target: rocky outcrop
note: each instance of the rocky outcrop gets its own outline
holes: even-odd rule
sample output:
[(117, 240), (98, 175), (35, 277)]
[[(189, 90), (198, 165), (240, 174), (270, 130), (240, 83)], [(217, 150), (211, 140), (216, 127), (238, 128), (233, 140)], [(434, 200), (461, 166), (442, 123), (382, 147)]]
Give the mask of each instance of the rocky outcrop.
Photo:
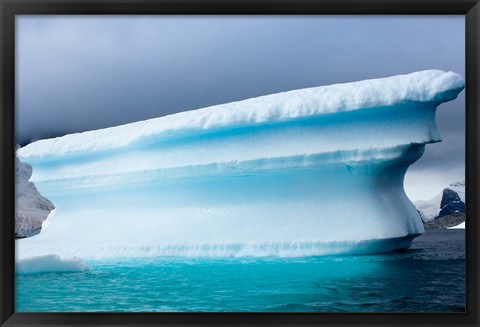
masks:
[(33, 183), (28, 181), (32, 174), (32, 168), (31, 166), (16, 159), (15, 180), (16, 178), (15, 193), (15, 238), (24, 238), (36, 235), (42, 230), (42, 224), (47, 218), (51, 212), (55, 207), (50, 201), (42, 196), (35, 187)]
[(443, 194), (440, 206), (441, 209), (437, 218), (437, 219), (445, 216), (453, 214), (458, 212), (465, 213), (465, 203), (461, 199), (458, 193), (448, 188), (443, 190)]
[(425, 229), (426, 228), (448, 228), (456, 226), (460, 224), (465, 221), (465, 213), (461, 212), (456, 212), (436, 219), (432, 221), (430, 221), (424, 224)]

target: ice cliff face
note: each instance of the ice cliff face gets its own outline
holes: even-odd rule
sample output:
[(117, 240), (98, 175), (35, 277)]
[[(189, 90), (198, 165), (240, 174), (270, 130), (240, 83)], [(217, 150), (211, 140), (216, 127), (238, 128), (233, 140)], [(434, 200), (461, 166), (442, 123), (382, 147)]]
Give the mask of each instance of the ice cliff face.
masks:
[(403, 178), (408, 167), (422, 155), (426, 144), (441, 141), (434, 121), (437, 106), (456, 97), (463, 88), (463, 79), (456, 73), (431, 70), (401, 76), (292, 91), (191, 111), (126, 125), (35, 142), (17, 151), (18, 156), (33, 166), (32, 180), (41, 192), (57, 205), (56, 219), (49, 229), (32, 238), (18, 241), (17, 248), (19, 257), (52, 254), (85, 258), (156, 256), (165, 255), (208, 256), (259, 256), (266, 255), (295, 256), (337, 253), (370, 253), (408, 247), (413, 237), (424, 232), (421, 218), (403, 190)]
[(47, 199), (40, 195), (33, 183), (29, 181), (32, 174), (32, 168), (31, 166), (16, 159), (16, 166), (15, 177), (16, 181), (15, 190), (16, 207), (15, 216), (15, 237), (20, 238), (29, 237), (37, 234), (41, 231), (42, 227), (47, 218), (55, 208), (53, 204)]

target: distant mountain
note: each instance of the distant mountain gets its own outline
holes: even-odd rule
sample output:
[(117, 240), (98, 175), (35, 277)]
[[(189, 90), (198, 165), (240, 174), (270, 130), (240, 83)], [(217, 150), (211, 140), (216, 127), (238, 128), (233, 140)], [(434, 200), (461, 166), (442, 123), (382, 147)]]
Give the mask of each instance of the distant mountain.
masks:
[(457, 182), (451, 184), (445, 188), (444, 188), (442, 192), (429, 200), (423, 201), (416, 201), (414, 203), (424, 222), (428, 222), (457, 213), (465, 213), (465, 182)]

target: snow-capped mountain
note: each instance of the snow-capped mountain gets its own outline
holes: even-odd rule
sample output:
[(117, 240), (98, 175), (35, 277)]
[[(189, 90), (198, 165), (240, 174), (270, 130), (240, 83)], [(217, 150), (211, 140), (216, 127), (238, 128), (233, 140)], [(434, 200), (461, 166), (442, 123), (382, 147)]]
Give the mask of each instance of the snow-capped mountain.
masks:
[(38, 234), (42, 228), (42, 222), (43, 224), (55, 208), (53, 204), (39, 193), (33, 183), (29, 181), (32, 174), (32, 167), (28, 164), (24, 163), (17, 159), (16, 160), (16, 165), (15, 176), (16, 180), (15, 195), (16, 206), (15, 215), (15, 237), (20, 238), (29, 237)]
[(443, 189), (443, 191), (429, 200), (423, 200), (414, 202), (414, 203), (421, 215), (424, 222), (427, 222), (457, 212), (465, 212), (465, 181), (450, 184), (450, 185)]

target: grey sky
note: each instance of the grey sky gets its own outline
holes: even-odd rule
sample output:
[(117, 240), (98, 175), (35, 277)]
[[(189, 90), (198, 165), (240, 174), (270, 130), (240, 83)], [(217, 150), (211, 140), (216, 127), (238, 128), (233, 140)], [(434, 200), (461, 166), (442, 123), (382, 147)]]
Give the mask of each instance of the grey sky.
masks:
[[(17, 20), (17, 109), (17, 142), (24, 144), (32, 140), (105, 127), (162, 116), (168, 114), (287, 90), (401, 74), (433, 68), (458, 72), (464, 76), (464, 16), (242, 16), (108, 16), (19, 16)], [(412, 198), (429, 198), (450, 182), (464, 179), (464, 91), (457, 100), (440, 106), (437, 116), (437, 123), (444, 142), (428, 146), (424, 157), (410, 168), (406, 181), (407, 190)]]

